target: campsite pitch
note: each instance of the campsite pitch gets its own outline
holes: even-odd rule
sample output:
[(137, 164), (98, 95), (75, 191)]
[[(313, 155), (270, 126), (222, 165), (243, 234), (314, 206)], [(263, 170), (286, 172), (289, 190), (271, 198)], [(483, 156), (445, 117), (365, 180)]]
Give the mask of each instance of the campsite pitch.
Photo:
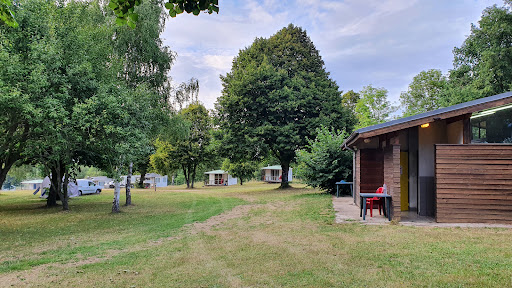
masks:
[(335, 224), (331, 196), (297, 184), (292, 189), (280, 190), (274, 184), (250, 183), (240, 186), (201, 188), (188, 190), (183, 187), (161, 188), (155, 192), (135, 189), (132, 194), (134, 206), (122, 207), (122, 214), (110, 215), (112, 191), (107, 189), (99, 195), (91, 195), (73, 198), (70, 203), (71, 212), (63, 212), (58, 208), (44, 208), (44, 202), (27, 191), (0, 192), (0, 287), (248, 287), (358, 287), (365, 286), (388, 287), (459, 287), (463, 286), (482, 287), (512, 285), (512, 256), (510, 250), (512, 229), (412, 227), (397, 225), (385, 225), (371, 226), (354, 223)]

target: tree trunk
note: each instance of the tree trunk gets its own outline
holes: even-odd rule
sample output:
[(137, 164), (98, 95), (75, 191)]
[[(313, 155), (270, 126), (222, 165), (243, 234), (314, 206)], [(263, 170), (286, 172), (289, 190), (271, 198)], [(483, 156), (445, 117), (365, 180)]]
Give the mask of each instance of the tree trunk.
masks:
[[(55, 188), (55, 186), (51, 180), (50, 187), (48, 192), (47, 201), (47, 207), (53, 207), (57, 206), (56, 199), (57, 201), (57, 192)], [(53, 179), (53, 176), (52, 177)]]
[(63, 209), (64, 211), (68, 211), (69, 210), (69, 206), (68, 202), (69, 198), (68, 189), (68, 184), (69, 182), (68, 175), (66, 172), (64, 176), (63, 187), (63, 194), (61, 198), (62, 200)]
[(120, 184), (118, 180), (116, 179), (114, 182), (114, 196), (112, 209), (112, 213), (119, 213), (120, 211), (120, 205), (119, 201), (120, 197)]
[[(9, 171), (12, 167), (14, 163), (14, 161), (7, 161), (4, 163), (4, 167), (0, 169), (0, 189), (2, 188), (4, 183), (6, 179), (6, 177)], [(2, 167), (1, 163), (0, 162), (0, 167)]]
[(50, 168), (51, 174), (50, 185), (50, 189), (49, 194), (47, 200), (47, 206), (49, 207), (53, 207), (57, 206), (56, 200), (57, 202), (57, 200), (58, 195), (60, 197), (62, 185), (61, 183), (62, 179), (60, 176), (60, 169), (57, 167), (52, 167), (54, 168)]
[(185, 166), (183, 165), (182, 164), (182, 168), (184, 175), (184, 176), (187, 186), (187, 188), (190, 188), (189, 177), (187, 174), (187, 170)]
[(281, 183), (280, 188), (290, 188), (288, 176), (289, 168), (289, 161), (284, 161), (281, 163), (282, 171), (282, 179)]
[(194, 188), (194, 182), (196, 174), (196, 167), (194, 164), (192, 167), (191, 186), (191, 188)]
[(243, 185), (243, 181), (241, 177), (240, 180), (240, 185)]
[(144, 182), (146, 173), (145, 169), (144, 171), (141, 171), (141, 176), (139, 180), (138, 187), (141, 188), (145, 188), (144, 186)]
[[(126, 202), (125, 206), (127, 206), (132, 205), (131, 200), (131, 183), (132, 173), (133, 163), (131, 162), (130, 161), (129, 168), (126, 184)], [(142, 174), (141, 177), (142, 179)]]

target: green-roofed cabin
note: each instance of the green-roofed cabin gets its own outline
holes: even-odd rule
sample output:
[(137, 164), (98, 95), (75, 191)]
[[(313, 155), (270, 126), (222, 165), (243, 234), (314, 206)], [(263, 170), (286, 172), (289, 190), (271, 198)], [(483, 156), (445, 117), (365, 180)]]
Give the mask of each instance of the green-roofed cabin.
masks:
[[(272, 165), (274, 166), (269, 166), (261, 168), (262, 174), (262, 181), (270, 183), (281, 183), (282, 181), (282, 169), (281, 165)], [(292, 169), (290, 166), (288, 173), (288, 181), (292, 183)]]
[(353, 150), (354, 174), (354, 202), (359, 205), (359, 193), (373, 193), (378, 188), (386, 184), (388, 192), (392, 197), (391, 214), (394, 220), (400, 221), (403, 216), (415, 215), (432, 217), (438, 222), (481, 223), (501, 223), (512, 224), (512, 92), (508, 92), (372, 126), (360, 129), (352, 133), (343, 144), (342, 149)]

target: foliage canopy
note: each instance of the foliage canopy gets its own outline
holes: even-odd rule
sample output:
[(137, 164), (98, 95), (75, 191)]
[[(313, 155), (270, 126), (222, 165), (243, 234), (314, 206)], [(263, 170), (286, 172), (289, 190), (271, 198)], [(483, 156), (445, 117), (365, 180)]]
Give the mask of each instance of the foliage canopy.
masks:
[(216, 104), (219, 120), (219, 127), (230, 137), (240, 143), (257, 143), (259, 149), (254, 149), (255, 154), (269, 151), (280, 160), (283, 171), (282, 187), (288, 186), (287, 172), (290, 164), (295, 158), (297, 150), (305, 146), (307, 137), (313, 137), (315, 129), (321, 125), (342, 129), (351, 130), (354, 123), (352, 115), (341, 103), (341, 94), (335, 82), (329, 78), (329, 73), (325, 71), (324, 63), (312, 42), (303, 29), (291, 24), (267, 39), (257, 38), (252, 45), (240, 51), (233, 63), (231, 71), (221, 78), (223, 85), (222, 95)]

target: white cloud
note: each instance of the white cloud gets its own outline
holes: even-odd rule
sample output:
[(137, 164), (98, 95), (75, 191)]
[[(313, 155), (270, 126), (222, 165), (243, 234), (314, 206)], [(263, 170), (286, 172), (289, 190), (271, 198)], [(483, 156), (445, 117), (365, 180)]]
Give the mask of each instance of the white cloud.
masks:
[(267, 0), (261, 1), (250, 0), (246, 1), (221, 1), (219, 14), (194, 16), (182, 15), (168, 21), (163, 36), (165, 44), (178, 53), (176, 64), (172, 68), (171, 75), (178, 83), (195, 77), (200, 81), (200, 98), (210, 109), (221, 92), (220, 74), (225, 74), (230, 70), (233, 58), (238, 52), (251, 44), (256, 37), (269, 37), (291, 22), (306, 30), (325, 61), (327, 70), (345, 92), (351, 89), (358, 90), (369, 84), (388, 89), (390, 98), (395, 100), (416, 74), (423, 70), (435, 68), (440, 69), (445, 73), (452, 67), (452, 50), (454, 46), (459, 46), (469, 33), (470, 23), (477, 23), (483, 9), (494, 4), (502, 5), (501, 0), (448, 1), (442, 0), (417, 1), (405, 0), (347, 0), (343, 1), (327, 0), (300, 0), (292, 1)]
[(213, 55), (204, 55), (203, 58), (205, 64), (210, 67), (220, 71), (220, 72), (229, 71), (231, 68), (232, 64), (233, 56)]

